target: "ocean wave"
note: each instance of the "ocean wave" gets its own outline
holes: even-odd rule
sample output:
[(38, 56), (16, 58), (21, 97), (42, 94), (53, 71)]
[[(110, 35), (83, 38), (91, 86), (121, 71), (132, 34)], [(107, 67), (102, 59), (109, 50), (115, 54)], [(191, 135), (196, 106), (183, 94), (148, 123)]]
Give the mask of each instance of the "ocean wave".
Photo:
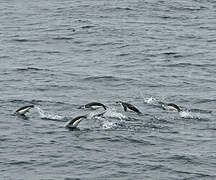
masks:
[(206, 67), (212, 67), (212, 64), (208, 63), (202, 64), (198, 64), (187, 62), (188, 63), (185, 62), (183, 63), (175, 63), (171, 64), (161, 65), (159, 66), (168, 67), (203, 67), (201, 68)]
[(91, 25), (84, 25), (86, 26), (81, 26), (82, 29), (88, 29), (96, 27), (97, 26)]
[(58, 41), (63, 40), (73, 40), (75, 38), (73, 37), (54, 37), (51, 39), (56, 40), (60, 40)]
[(30, 39), (20, 38), (18, 39), (12, 39), (11, 41), (23, 43), (28, 42), (39, 42), (43, 40), (37, 39)]
[(16, 71), (24, 72), (27, 71), (31, 71), (29, 72), (34, 71), (51, 71), (49, 69), (36, 67), (24, 67), (26, 68), (22, 67), (19, 67), (14, 69)]
[(76, 106), (76, 104), (66, 103), (68, 102), (56, 101), (49, 100), (43, 99), (45, 100), (39, 99), (28, 100), (22, 99), (7, 99), (3, 101), (6, 102), (7, 102), (19, 104), (30, 104), (39, 105), (46, 104), (61, 105), (65, 105)]
[(133, 11), (134, 9), (130, 7), (120, 7), (116, 6), (118, 7), (113, 7), (102, 9), (105, 11), (115, 12), (126, 11)]
[(132, 81), (136, 81), (138, 80), (124, 77), (119, 77), (108, 75), (106, 76), (92, 76), (81, 79), (85, 81), (101, 82), (105, 82), (103, 81), (110, 82), (116, 82), (129, 81), (127, 82)]
[(116, 77), (109, 75), (105, 76), (93, 76), (84, 78), (83, 80), (88, 81), (105, 81), (103, 80), (110, 81), (120, 81), (120, 79)]

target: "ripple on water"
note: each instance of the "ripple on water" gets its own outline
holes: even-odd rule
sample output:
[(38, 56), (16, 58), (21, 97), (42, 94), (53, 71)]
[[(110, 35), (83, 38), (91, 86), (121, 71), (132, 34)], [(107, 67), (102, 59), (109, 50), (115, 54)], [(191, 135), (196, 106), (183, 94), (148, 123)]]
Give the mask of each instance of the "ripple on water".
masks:
[[(141, 1), (137, 0), (117, 1), (73, 1), (63, 0), (39, 1), (1, 1), (0, 10), (0, 20), (1, 24), (0, 33), (0, 80), (1, 84), (0, 109), (0, 149), (1, 157), (0, 170), (1, 178), (7, 180), (16, 179), (23, 180), (30, 176), (32, 180), (42, 179), (46, 180), (57, 179), (72, 180), (79, 179), (119, 179), (123, 180), (136, 179), (216, 179), (215, 168), (215, 88), (215, 27), (215, 1), (192, 0), (184, 1)], [(101, 101), (109, 105), (110, 109), (100, 117), (94, 116), (101, 111), (77, 110), (78, 105), (93, 101)], [(119, 99), (135, 104), (144, 113), (139, 116), (130, 112), (124, 112), (122, 108), (114, 106), (114, 102)], [(70, 131), (64, 127), (65, 122), (79, 115), (88, 114), (88, 119), (80, 123), (77, 130)], [(162, 110), (160, 101), (179, 104), (183, 111), (180, 113)], [(13, 114), (16, 109), (32, 103), (36, 107), (26, 114), (26, 118), (17, 117)]]

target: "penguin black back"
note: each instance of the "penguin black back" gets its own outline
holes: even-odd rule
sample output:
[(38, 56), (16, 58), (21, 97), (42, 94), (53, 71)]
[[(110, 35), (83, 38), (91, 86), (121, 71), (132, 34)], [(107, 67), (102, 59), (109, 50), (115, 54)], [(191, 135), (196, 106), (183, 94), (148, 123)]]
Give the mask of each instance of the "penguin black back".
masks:
[(26, 114), (24, 113), (26, 113), (32, 108), (34, 108), (34, 105), (26, 105), (28, 106), (24, 106), (15, 111), (15, 114), (24, 115)]
[(133, 105), (125, 102), (119, 101), (118, 101), (115, 103), (121, 104), (124, 109), (124, 111), (128, 111), (129, 110), (135, 112), (139, 114), (141, 114), (140, 110), (139, 110)]
[(87, 115), (81, 115), (83, 116), (78, 116), (68, 121), (65, 125), (65, 127), (72, 129), (77, 127), (80, 122), (84, 119), (87, 119)]
[(107, 108), (104, 104), (97, 102), (92, 102), (90, 103), (89, 103), (85, 105), (80, 106), (79, 109), (83, 109), (87, 108), (92, 109), (96, 109), (102, 107), (103, 107), (105, 111)]

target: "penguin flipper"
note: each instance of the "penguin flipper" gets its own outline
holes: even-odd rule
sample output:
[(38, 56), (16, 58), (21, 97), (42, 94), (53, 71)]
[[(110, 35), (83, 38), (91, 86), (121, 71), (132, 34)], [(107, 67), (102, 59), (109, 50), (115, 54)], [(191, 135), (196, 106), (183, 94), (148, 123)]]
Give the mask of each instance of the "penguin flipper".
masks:
[(126, 106), (123, 106), (124, 108), (125, 113), (127, 111), (127, 107)]

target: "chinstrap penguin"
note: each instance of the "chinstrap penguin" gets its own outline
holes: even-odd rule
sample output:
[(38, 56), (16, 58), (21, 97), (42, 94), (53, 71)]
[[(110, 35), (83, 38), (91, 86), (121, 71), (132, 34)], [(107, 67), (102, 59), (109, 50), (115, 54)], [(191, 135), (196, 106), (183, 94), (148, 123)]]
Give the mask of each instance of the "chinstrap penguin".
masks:
[(162, 107), (164, 110), (173, 110), (179, 112), (181, 112), (182, 111), (179, 106), (173, 103), (169, 103), (159, 102), (159, 103)]
[(20, 115), (25, 115), (30, 109), (34, 108), (34, 105), (30, 105), (22, 107), (17, 110), (16, 110), (15, 114)]
[(78, 116), (68, 121), (64, 126), (65, 127), (70, 129), (74, 129), (77, 128), (78, 125), (82, 120), (87, 119), (87, 115), (81, 115), (83, 116)]
[(78, 109), (90, 109), (95, 110), (100, 108), (104, 108), (105, 111), (107, 108), (104, 104), (97, 102), (92, 102), (90, 103), (89, 103), (85, 105), (80, 106)]
[(141, 112), (133, 105), (125, 102), (119, 101), (116, 102), (116, 103), (121, 105), (126, 113), (126, 111), (128, 111), (137, 112), (135, 113), (141, 114)]

